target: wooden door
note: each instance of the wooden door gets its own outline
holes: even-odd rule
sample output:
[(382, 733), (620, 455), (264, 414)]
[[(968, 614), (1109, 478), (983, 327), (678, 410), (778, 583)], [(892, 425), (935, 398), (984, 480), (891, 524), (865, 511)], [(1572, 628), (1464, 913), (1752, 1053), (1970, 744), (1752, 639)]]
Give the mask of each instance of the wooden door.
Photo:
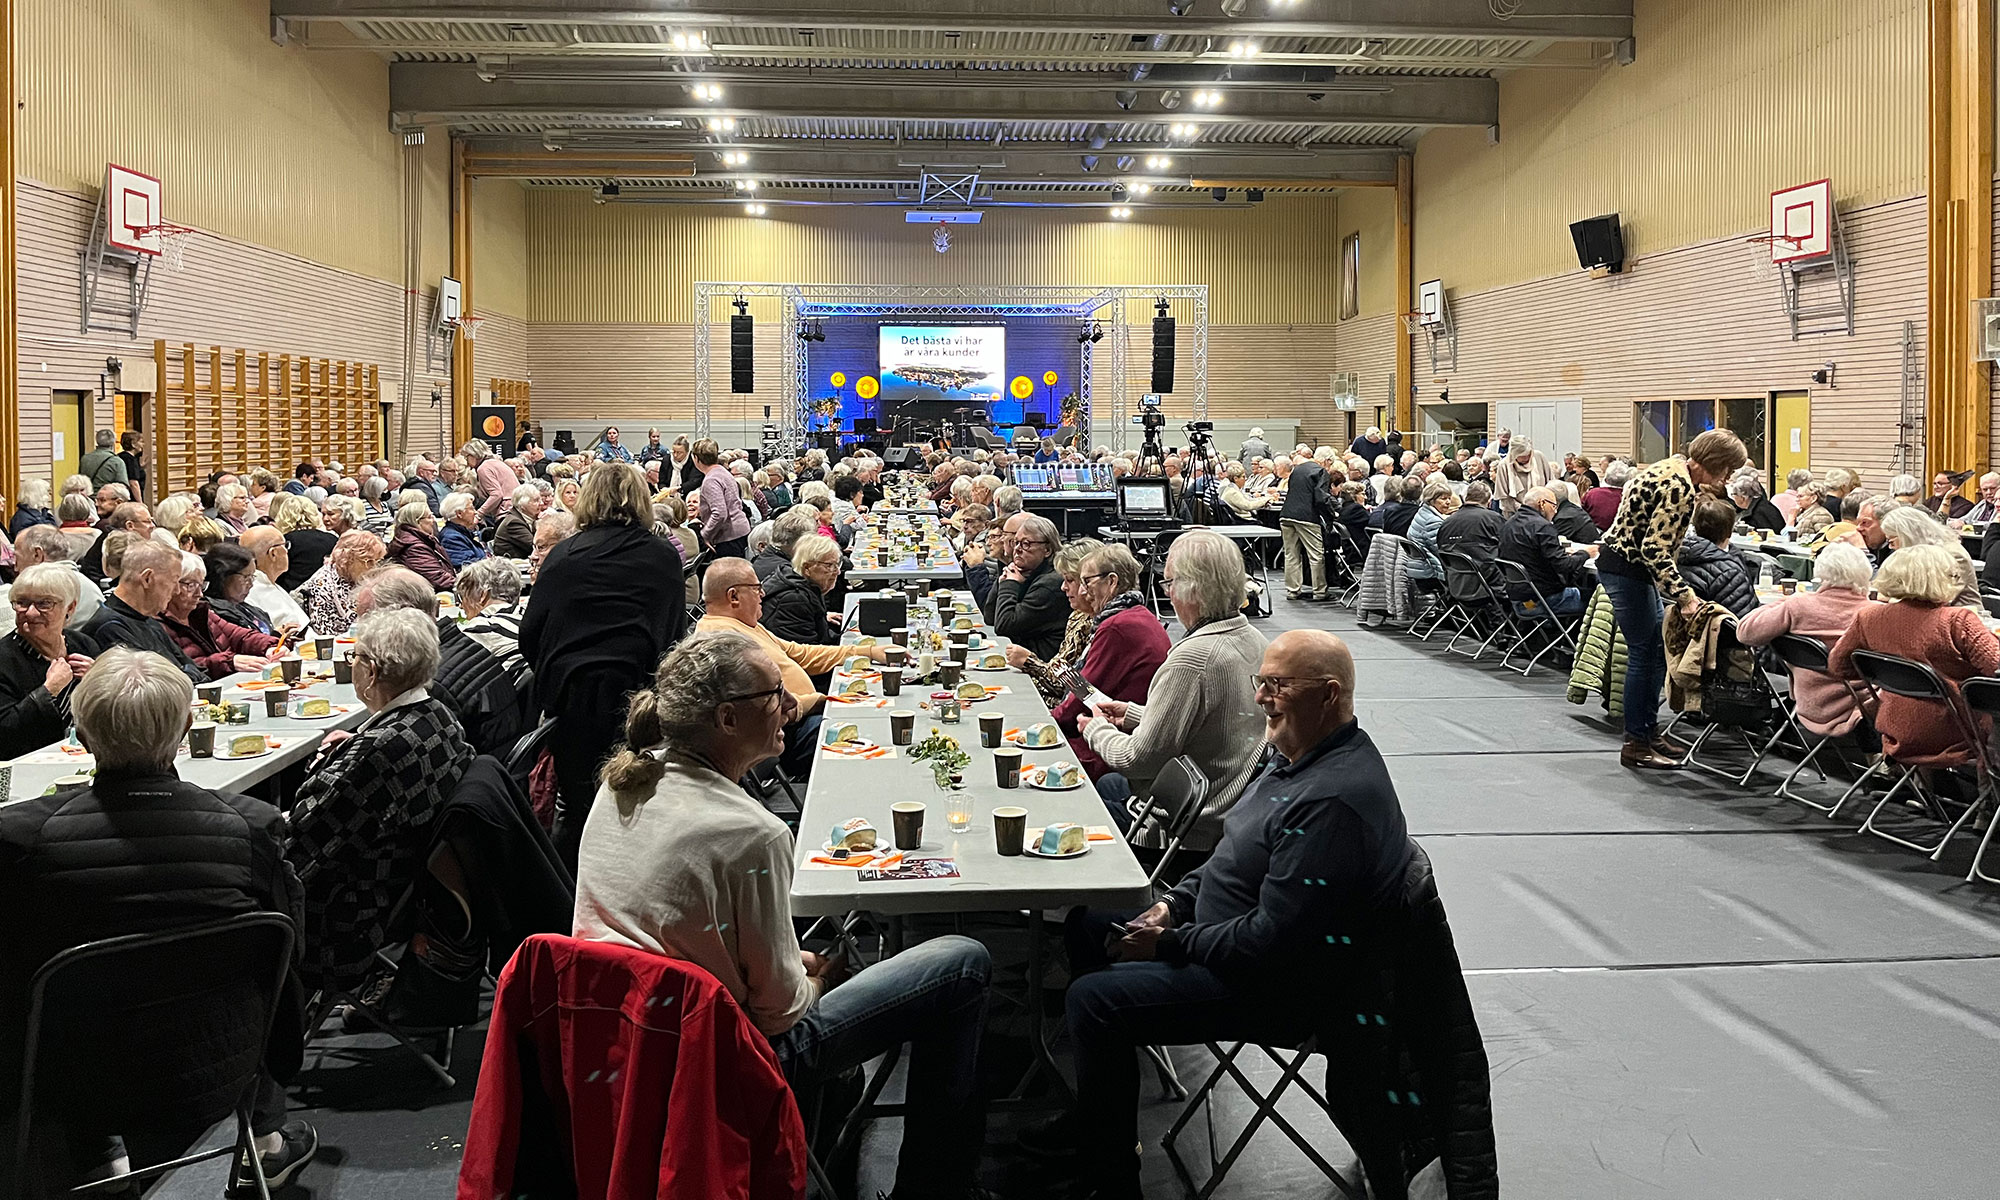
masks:
[(1774, 493), (1783, 490), (1788, 472), (1800, 468), (1811, 469), (1810, 410), (1809, 394), (1805, 391), (1773, 392), (1772, 399), (1773, 414), (1769, 424), (1771, 443), (1771, 488)]
[(56, 391), (51, 399), (50, 456), (53, 488), (60, 489), (63, 479), (78, 472), (81, 457), (87, 450), (85, 427), (85, 394), (77, 391)]

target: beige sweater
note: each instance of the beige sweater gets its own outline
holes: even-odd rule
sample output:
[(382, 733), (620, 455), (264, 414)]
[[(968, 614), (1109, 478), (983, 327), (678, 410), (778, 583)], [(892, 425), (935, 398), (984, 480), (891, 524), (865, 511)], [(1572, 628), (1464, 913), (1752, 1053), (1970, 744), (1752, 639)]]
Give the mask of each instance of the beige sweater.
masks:
[(793, 839), (785, 824), (750, 798), (740, 786), (705, 767), (670, 760), (652, 795), (634, 800), (601, 787), (587, 819), (580, 846), (573, 936), (634, 947), (695, 964), (715, 976), (767, 1036), (785, 1032), (801, 1018), (818, 993), (804, 969), (790, 911)]
[(1262, 747), (1265, 717), (1255, 701), (1250, 676), (1259, 670), (1267, 640), (1240, 615), (1206, 625), (1173, 646), (1148, 688), (1149, 704), (1128, 706), (1124, 730), (1098, 719), (1089, 720), (1082, 731), (1091, 748), (1113, 770), (1127, 775), (1140, 795), (1169, 760), (1183, 754), (1189, 755), (1210, 782), (1202, 814), (1182, 844), (1191, 849), (1210, 849), (1219, 841), (1223, 816), (1235, 803), (1255, 767)]

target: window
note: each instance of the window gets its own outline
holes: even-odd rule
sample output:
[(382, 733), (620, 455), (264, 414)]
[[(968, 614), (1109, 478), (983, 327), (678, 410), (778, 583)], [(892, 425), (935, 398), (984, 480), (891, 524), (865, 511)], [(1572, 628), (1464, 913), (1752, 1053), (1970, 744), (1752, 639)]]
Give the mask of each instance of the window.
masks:
[(1636, 461), (1648, 464), (1684, 450), (1698, 434), (1717, 428), (1729, 429), (1744, 441), (1751, 464), (1762, 466), (1766, 460), (1767, 400), (1759, 399), (1696, 399), (1673, 401), (1642, 401), (1635, 404), (1634, 447)]
[(1347, 236), (1341, 242), (1339, 262), (1339, 283), (1338, 316), (1343, 320), (1359, 316), (1360, 236), (1358, 232)]

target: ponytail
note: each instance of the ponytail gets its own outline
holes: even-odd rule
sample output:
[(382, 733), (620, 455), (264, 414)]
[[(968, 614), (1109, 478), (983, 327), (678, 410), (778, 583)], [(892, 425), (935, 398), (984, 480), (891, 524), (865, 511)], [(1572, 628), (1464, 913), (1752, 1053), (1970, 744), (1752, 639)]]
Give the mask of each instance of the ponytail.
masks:
[(665, 765), (660, 759), (647, 752), (660, 746), (664, 740), (657, 696), (651, 687), (632, 694), (626, 726), (626, 744), (603, 767), (602, 780), (615, 792), (627, 794), (652, 790), (664, 775)]

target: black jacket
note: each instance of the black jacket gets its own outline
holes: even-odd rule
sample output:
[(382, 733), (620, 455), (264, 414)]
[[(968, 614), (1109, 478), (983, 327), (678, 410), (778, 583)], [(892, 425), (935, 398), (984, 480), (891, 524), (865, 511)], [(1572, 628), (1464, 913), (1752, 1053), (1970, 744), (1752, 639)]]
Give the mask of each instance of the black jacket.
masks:
[(763, 609), (760, 624), (776, 637), (806, 645), (830, 645), (839, 643), (839, 636), (828, 619), (828, 598), (810, 581), (786, 563), (763, 584)]
[(1396, 499), (1381, 506), (1370, 516), (1369, 523), (1370, 528), (1398, 536), (1406, 536), (1419, 505)]
[(319, 569), (338, 541), (338, 535), (326, 530), (308, 527), (294, 530), (285, 534), (284, 540), (289, 556), (288, 569), (275, 582), (287, 592), (296, 590)]
[(518, 512), (510, 509), (499, 521), (491, 544), (491, 552), (497, 556), (518, 559), (527, 559), (532, 555), (534, 534), (534, 523)]
[(1980, 555), (1981, 565), (1980, 575), (1982, 590), (2000, 590), (2000, 521), (1988, 525), (1982, 536)]
[(1577, 544), (1595, 544), (1602, 538), (1602, 533), (1585, 509), (1564, 499), (1559, 499), (1558, 509), (1552, 521), (1559, 535)]
[(1047, 660), (1060, 648), (1072, 607), (1061, 589), (1063, 577), (1055, 570), (1052, 559), (1047, 559), (1024, 581), (1001, 579), (994, 584), (992, 592), (991, 620), (995, 632), (1025, 646), (1036, 657)]
[(522, 622), (520, 647), (535, 671), (535, 695), (544, 713), (556, 714), (574, 681), (604, 671), (645, 683), (662, 657), (687, 631), (683, 568), (677, 552), (644, 527), (616, 524), (588, 527), (556, 545), (545, 559)]
[(1740, 556), (1690, 532), (1683, 540), (1677, 554), (1677, 565), (1684, 580), (1700, 599), (1718, 603), (1740, 617), (1758, 605), (1754, 590), (1754, 573)]
[[(1484, 568), (1487, 582), (1496, 587), (1503, 583), (1494, 561), (1497, 555), (1502, 517), (1492, 508), (1466, 504), (1440, 524), (1436, 539), (1441, 559), (1446, 552), (1463, 555)], [(1462, 573), (1454, 572), (1450, 563), (1445, 562), (1448, 594), (1460, 602), (1487, 605), (1489, 601), (1478, 581)]]
[(1786, 528), (1788, 523), (1781, 512), (1768, 497), (1760, 496), (1758, 500), (1747, 509), (1739, 510), (1737, 516), (1739, 522), (1758, 529), (1779, 532)]
[(1288, 477), (1285, 498), (1280, 511), (1281, 519), (1318, 523), (1333, 513), (1335, 505), (1329, 476), (1317, 461), (1309, 460), (1295, 466)]
[[(191, 926), (257, 910), (279, 913), (298, 923), (304, 914), (300, 883), (282, 853), (284, 819), (273, 806), (250, 797), (209, 791), (168, 773), (159, 775), (99, 768), (91, 785), (0, 806), (0, 907), (9, 917), (0, 927), (0, 1095), (0, 1109), (10, 1108), (19, 1093), (18, 1074), (28, 984), (35, 969), (64, 949), (102, 938)], [(287, 1078), (297, 1068), (302, 1044), (296, 987), (288, 1011), (271, 1031), (266, 1065), (277, 1078)], [(190, 1073), (213, 1071), (200, 1038), (185, 1038)], [(234, 1020), (262, 1022), (262, 1014), (248, 1006)]]
[[(1543, 597), (1552, 601), (1568, 587), (1578, 586), (1587, 560), (1584, 555), (1567, 553), (1562, 550), (1555, 525), (1533, 508), (1523, 505), (1501, 523), (1495, 556), (1520, 565)], [(1534, 601), (1535, 595), (1525, 587), (1508, 581), (1507, 592), (1509, 599), (1522, 603)]]
[(518, 673), (509, 671), (504, 660), (467, 634), (450, 618), (439, 619), (440, 666), (429, 690), (459, 719), (467, 740), (477, 753), (505, 756), (522, 736), (537, 724), (537, 712), (532, 697), (532, 673), (524, 665)]
[(567, 934), (572, 927), (574, 883), (535, 817), (528, 798), (496, 757), (481, 755), (473, 760), (453, 790), (437, 820), (431, 842), (449, 844), (465, 874), (467, 898), (472, 908), (472, 927), (484, 933), (490, 969), (497, 975), (525, 938), (536, 933)]
[[(782, 571), (790, 569), (790, 557), (772, 547), (767, 547), (755, 555), (750, 561), (760, 583), (768, 587), (771, 579)], [(766, 590), (767, 604), (770, 592)]]
[[(12, 634), (0, 637), (0, 758), (13, 758), (64, 740), (69, 723), (59, 702), (42, 686), (49, 664)], [(64, 636), (68, 652), (94, 657), (98, 651), (95, 643), (75, 631)]]
[(1334, 522), (1342, 526), (1353, 539), (1354, 551), (1349, 556), (1355, 566), (1364, 562), (1373, 531), (1370, 527), (1371, 511), (1359, 501), (1337, 500), (1333, 516)]
[(80, 631), (101, 648), (121, 646), (160, 654), (181, 669), (191, 682), (198, 685), (209, 681), (207, 676), (180, 648), (160, 620), (140, 614), (114, 593), (107, 596), (104, 603)]

